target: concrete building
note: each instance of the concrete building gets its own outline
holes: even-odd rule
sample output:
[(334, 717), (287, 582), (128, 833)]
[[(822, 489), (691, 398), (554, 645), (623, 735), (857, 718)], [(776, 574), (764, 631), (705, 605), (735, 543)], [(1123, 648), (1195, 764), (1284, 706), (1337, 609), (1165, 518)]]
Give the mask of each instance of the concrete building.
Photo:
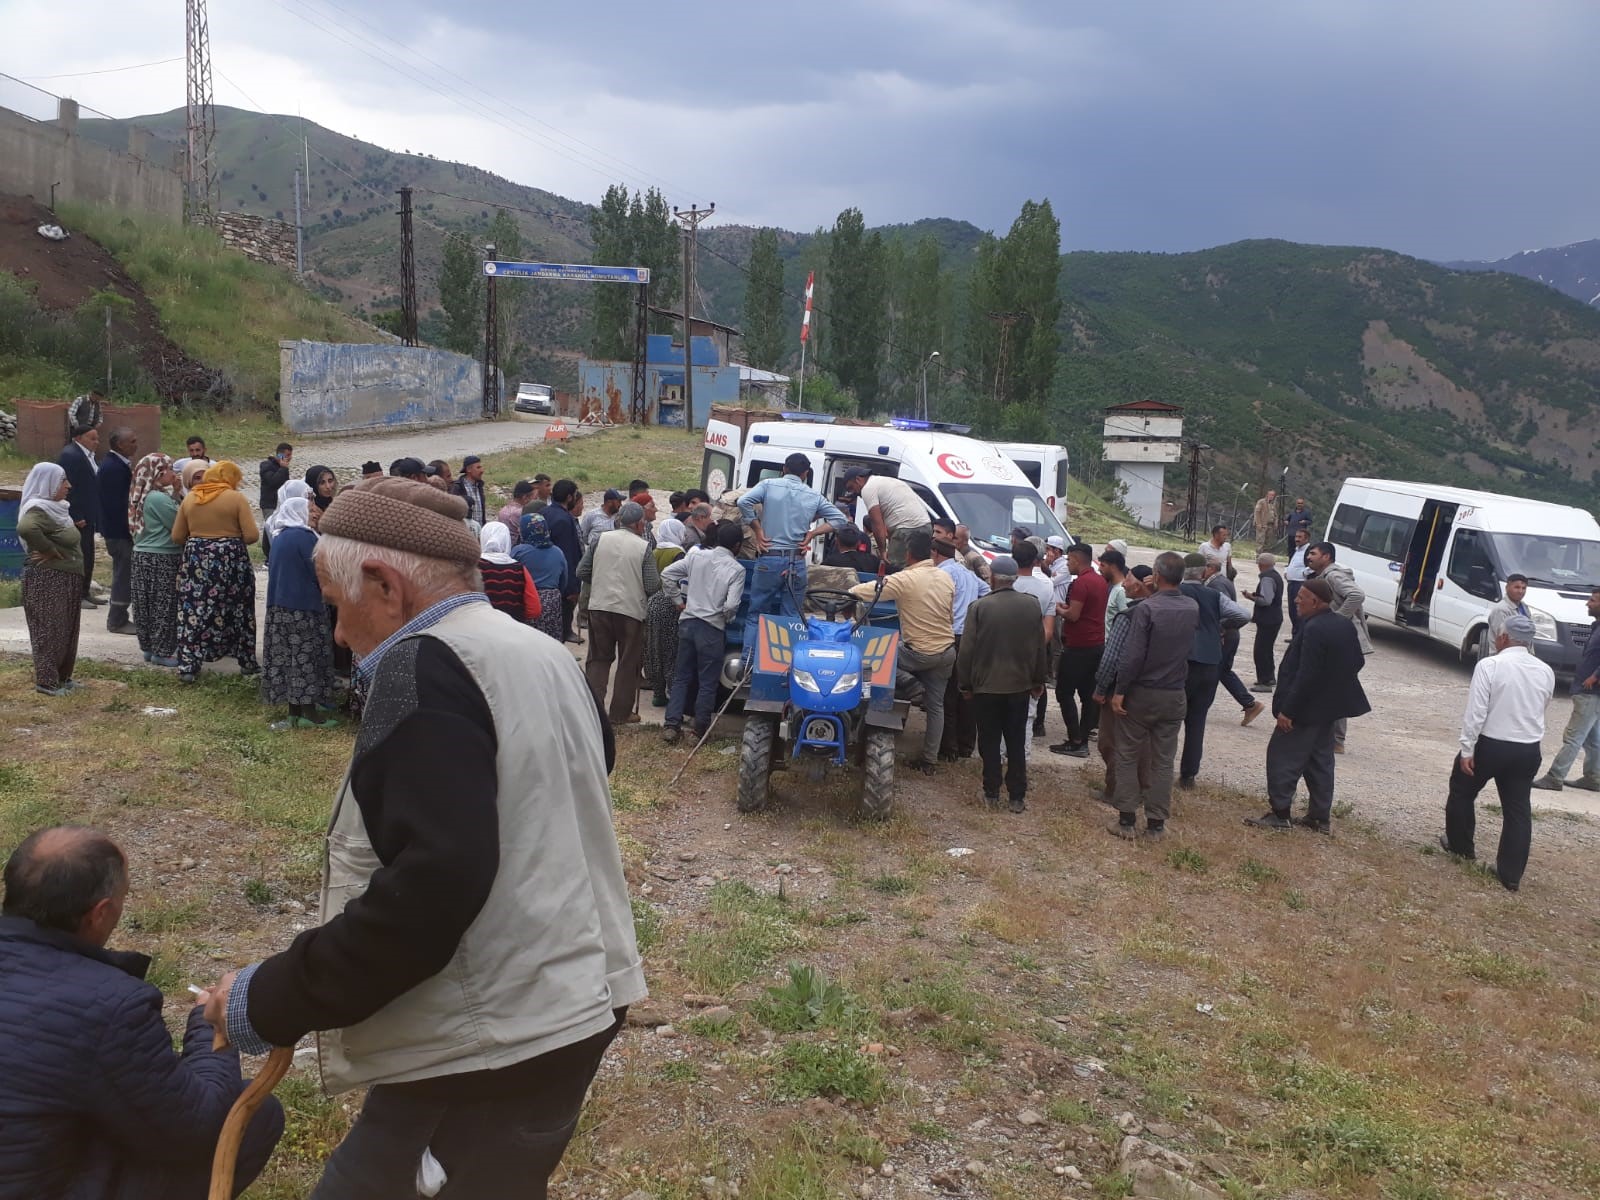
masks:
[(1106, 408), (1103, 430), (1104, 460), (1116, 465), (1116, 479), (1124, 487), (1124, 505), (1141, 525), (1148, 528), (1158, 527), (1163, 519), (1164, 472), (1166, 465), (1180, 461), (1182, 456), (1182, 408), (1154, 400), (1142, 400)]
[[(718, 340), (710, 336), (692, 336), (693, 414), (685, 414), (684, 348), (667, 334), (650, 334), (647, 339), (645, 390), (646, 406), (645, 423), (673, 427), (704, 428), (712, 404), (729, 405), (738, 403), (740, 392), (740, 368), (727, 363)], [(633, 362), (595, 361), (584, 358), (579, 361), (579, 418), (602, 412), (612, 423), (628, 423), (633, 383)]]
[(763, 408), (775, 411), (781, 411), (789, 407), (789, 397), (790, 377), (744, 364), (731, 364), (737, 367), (740, 373), (739, 404), (746, 408)]
[(55, 121), (40, 121), (0, 107), (0, 192), (31, 196), (42, 205), (67, 201), (164, 216), (176, 220), (182, 216), (183, 184), (180, 176), (172, 166), (169, 152), (158, 151), (148, 130), (130, 125), (127, 153), (115, 151), (78, 136), (79, 104), (71, 99), (59, 98)]

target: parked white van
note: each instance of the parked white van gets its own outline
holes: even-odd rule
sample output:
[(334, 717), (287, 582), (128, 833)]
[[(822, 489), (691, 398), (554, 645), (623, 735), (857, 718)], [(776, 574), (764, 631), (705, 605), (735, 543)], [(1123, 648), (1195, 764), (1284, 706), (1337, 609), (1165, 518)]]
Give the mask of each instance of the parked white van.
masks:
[(1490, 493), (1426, 484), (1370, 479), (1347, 479), (1342, 488), (1325, 536), (1366, 594), (1366, 613), (1456, 647), (1465, 660), (1487, 648), (1487, 609), (1503, 597), (1505, 577), (1519, 572), (1529, 580), (1524, 601), (1535, 623), (1537, 655), (1557, 669), (1571, 669), (1581, 654), (1592, 625), (1585, 606), (1592, 589), (1600, 585), (1600, 526), (1589, 512), (1577, 508)]
[(1057, 445), (1026, 443), (998, 443), (994, 446), (1015, 464), (1044, 498), (1051, 509), (1063, 523), (1067, 510), (1069, 470), (1067, 448)]
[(839, 425), (823, 414), (786, 412), (781, 420), (751, 423), (745, 432), (731, 422), (712, 419), (706, 427), (701, 485), (715, 499), (731, 488), (747, 488), (782, 473), (785, 457), (800, 451), (811, 461), (810, 485), (844, 508), (851, 502), (842, 485), (847, 468), (864, 465), (875, 473), (894, 476), (910, 484), (931, 513), (968, 526), (972, 543), (990, 556), (1010, 552), (1010, 531), (1018, 526), (1044, 538), (1067, 535), (1049, 506), (1018, 468), (993, 445), (951, 432), (952, 427), (921, 421), (896, 420), (885, 426)]

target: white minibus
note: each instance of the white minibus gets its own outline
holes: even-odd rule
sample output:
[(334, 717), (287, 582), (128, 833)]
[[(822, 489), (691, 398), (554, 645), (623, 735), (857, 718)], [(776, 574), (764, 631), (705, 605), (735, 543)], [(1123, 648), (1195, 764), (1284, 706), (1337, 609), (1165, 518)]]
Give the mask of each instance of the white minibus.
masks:
[(1536, 627), (1535, 653), (1558, 670), (1570, 670), (1581, 654), (1592, 624), (1585, 605), (1593, 589), (1600, 586), (1600, 527), (1588, 511), (1568, 506), (1437, 485), (1373, 479), (1349, 479), (1344, 483), (1325, 535), (1336, 548), (1336, 559), (1349, 565), (1366, 596), (1366, 613), (1455, 647), (1465, 661), (1488, 648), (1487, 611), (1503, 597), (1506, 576), (1519, 573), (1529, 580), (1524, 601)]
[(1064, 446), (1028, 443), (998, 443), (994, 446), (1015, 464), (1045, 499), (1050, 508), (1064, 524), (1067, 511), (1069, 468), (1068, 452)]

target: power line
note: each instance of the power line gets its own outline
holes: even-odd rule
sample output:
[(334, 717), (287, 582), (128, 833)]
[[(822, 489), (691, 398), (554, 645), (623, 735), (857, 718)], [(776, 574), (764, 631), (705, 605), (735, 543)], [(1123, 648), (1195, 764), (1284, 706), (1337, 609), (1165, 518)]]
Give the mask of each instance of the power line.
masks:
[(88, 71), (37, 76), (24, 78), (29, 82), (97, 76), (172, 64), (186, 61), (180, 56), (161, 60), (119, 67)]
[(352, 13), (334, 0), (317, 0), (318, 3), (341, 12), (395, 45), (403, 52), (430, 65), (445, 75), (462, 83), (491, 100), (506, 107), (561, 137), (633, 172), (636, 180), (650, 180), (673, 191), (699, 198), (696, 194), (600, 148), (572, 134), (507, 100), (494, 94), (412, 47), (408, 46), (358, 14)]
[[(338, 41), (439, 96), (464, 108), (574, 164), (610, 180), (617, 174), (615, 168), (563, 147), (545, 136), (511, 122), (500, 113), (457, 89), (411, 69), (411, 65), (396, 60), (386, 50), (321, 11), (311, 10), (315, 16), (331, 22), (330, 27), (283, 0), (272, 0), (278, 7)], [(341, 31), (358, 39), (361, 44), (341, 35)], [(294, 4), (305, 4), (306, 0), (293, 0)]]

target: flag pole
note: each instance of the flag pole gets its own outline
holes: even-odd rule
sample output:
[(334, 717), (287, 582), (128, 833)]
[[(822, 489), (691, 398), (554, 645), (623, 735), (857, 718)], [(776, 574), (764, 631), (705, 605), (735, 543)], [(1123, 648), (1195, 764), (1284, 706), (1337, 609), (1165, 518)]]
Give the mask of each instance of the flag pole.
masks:
[(798, 400), (799, 410), (804, 411), (803, 394), (805, 378), (805, 360), (811, 322), (814, 285), (814, 271), (808, 273), (804, 296), (804, 307), (800, 337), (802, 348), (800, 364), (800, 380)]
[(803, 395), (805, 378), (805, 365), (807, 344), (807, 340), (803, 338), (800, 362), (798, 407), (800, 411), (804, 411)]

